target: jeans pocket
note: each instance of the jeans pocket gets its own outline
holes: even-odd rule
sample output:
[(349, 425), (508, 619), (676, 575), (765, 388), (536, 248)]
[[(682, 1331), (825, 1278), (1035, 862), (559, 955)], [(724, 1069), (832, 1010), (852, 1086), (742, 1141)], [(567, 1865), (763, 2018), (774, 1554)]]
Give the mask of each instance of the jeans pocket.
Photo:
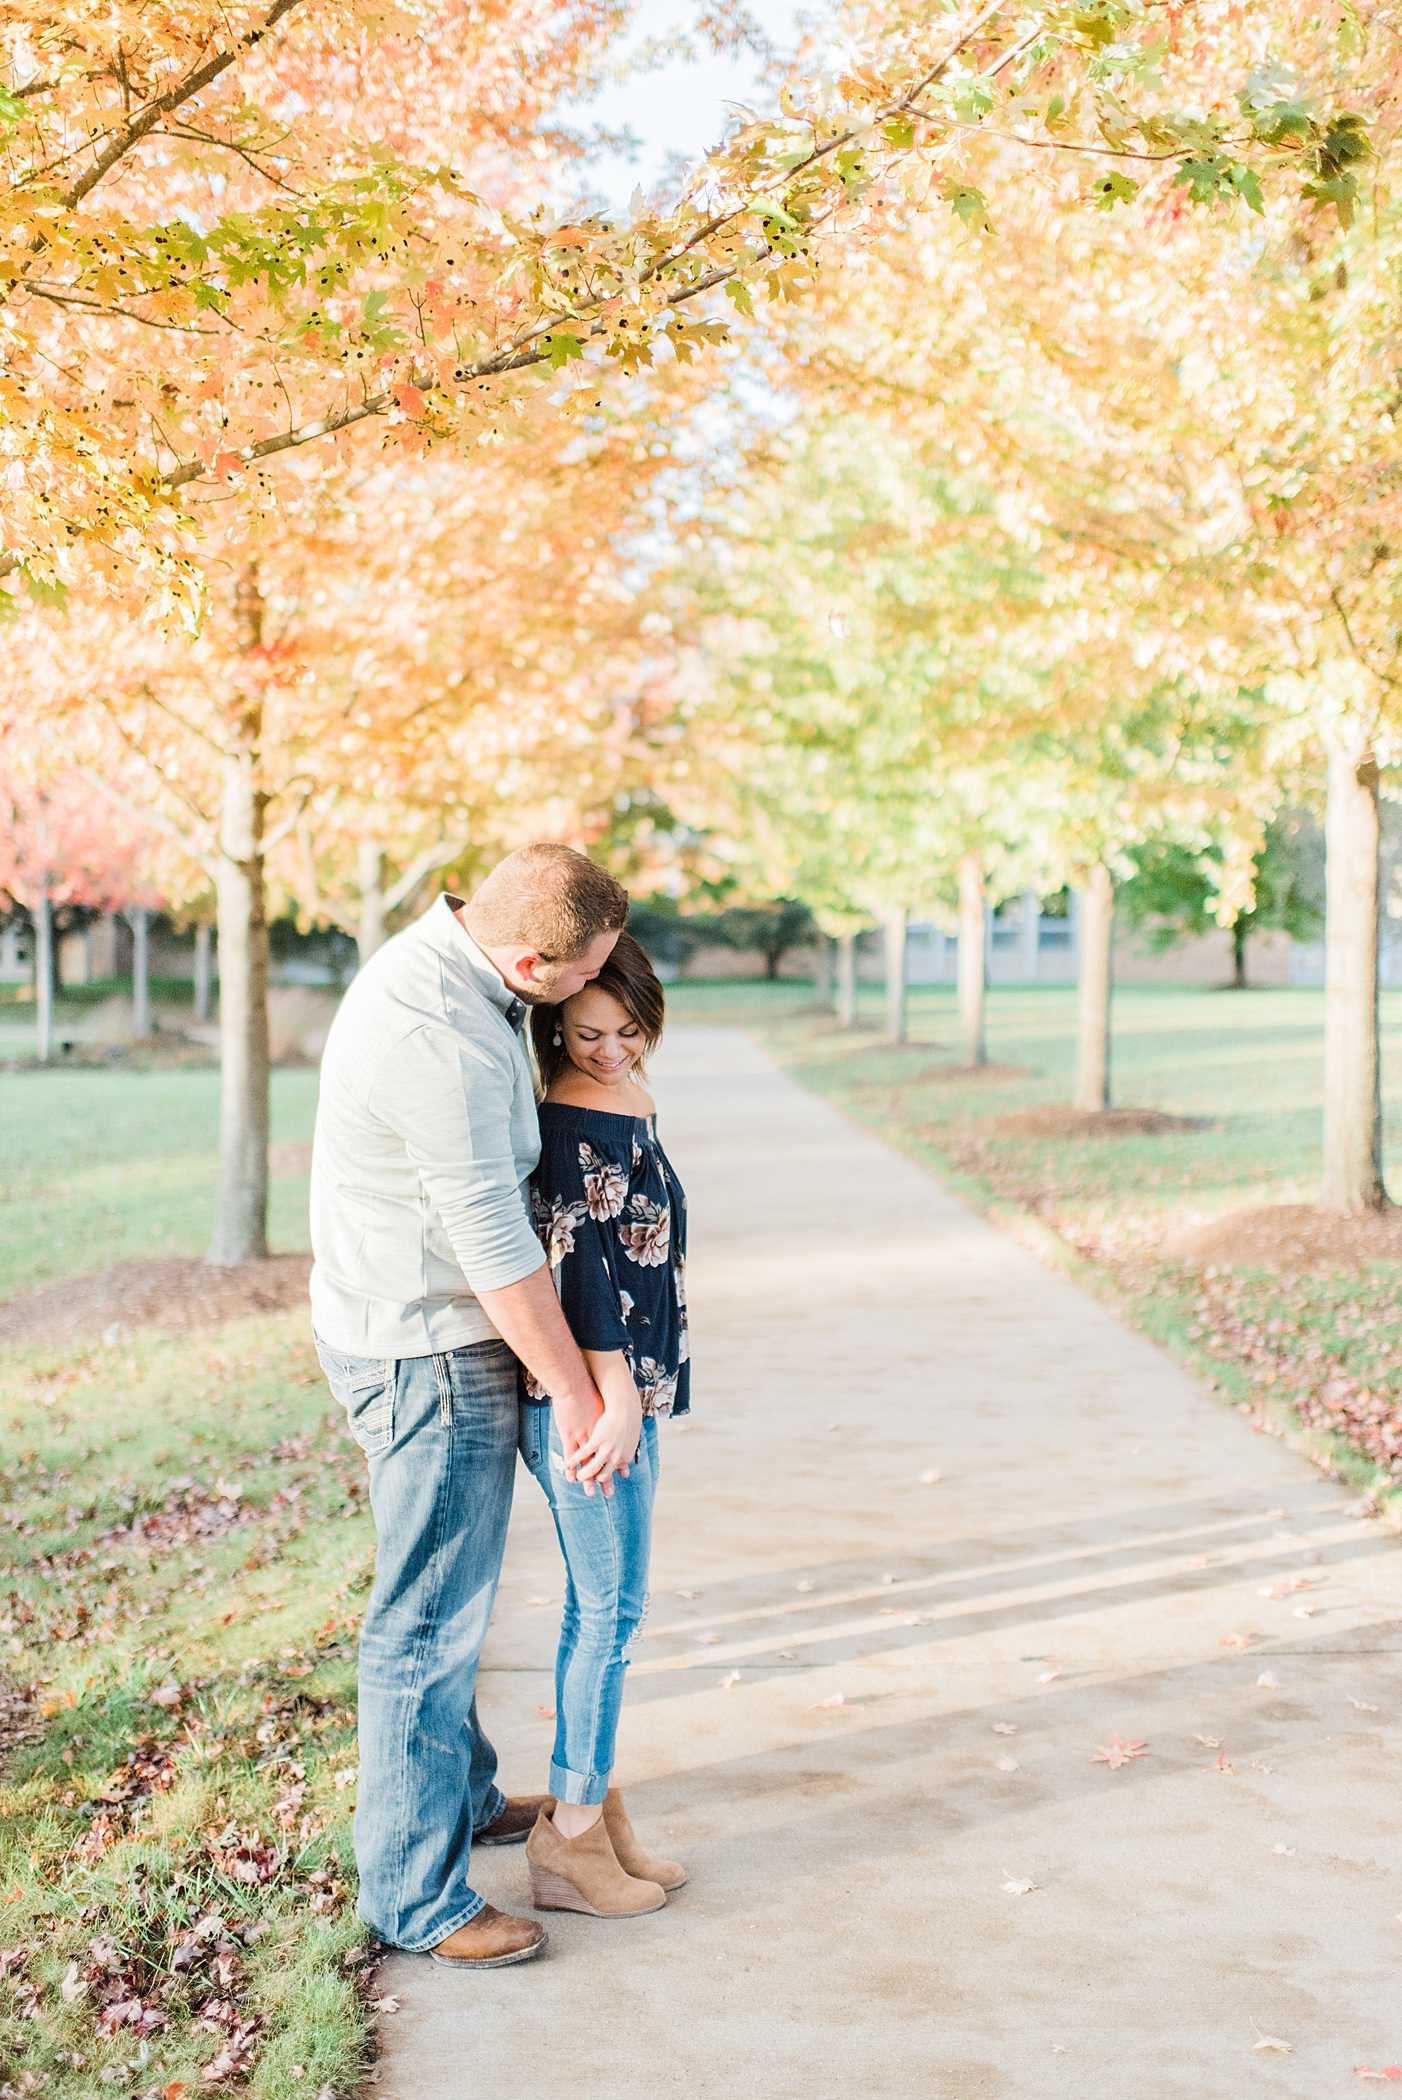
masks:
[(534, 1472), (539, 1465), (549, 1432), (550, 1422), (550, 1408), (522, 1402), (519, 1413), (518, 1448), (522, 1459), (528, 1469)]
[(317, 1343), (317, 1352), (333, 1394), (346, 1412), (350, 1431), (367, 1458), (384, 1452), (392, 1442), (396, 1364), (394, 1359), (364, 1359)]

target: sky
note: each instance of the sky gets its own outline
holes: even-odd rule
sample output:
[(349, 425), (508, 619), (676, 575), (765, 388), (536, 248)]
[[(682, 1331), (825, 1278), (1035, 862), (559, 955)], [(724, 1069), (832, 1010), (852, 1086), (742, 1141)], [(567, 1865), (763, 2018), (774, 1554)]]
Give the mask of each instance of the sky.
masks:
[[(675, 155), (694, 163), (723, 137), (731, 100), (760, 108), (774, 106), (763, 83), (761, 63), (751, 54), (721, 55), (700, 48), (694, 62), (675, 62), (633, 76), (607, 88), (591, 101), (567, 106), (565, 115), (581, 128), (599, 126), (611, 131), (631, 130), (640, 144), (636, 159), (600, 152), (589, 164), (588, 189), (615, 210), (626, 206), (636, 186), (646, 193), (671, 171)], [(686, 0), (640, 0), (624, 51), (688, 27), (693, 11)], [(798, 17), (823, 11), (810, 4), (802, 9), (791, 0), (748, 0), (749, 11), (780, 54), (788, 55), (798, 44)]]

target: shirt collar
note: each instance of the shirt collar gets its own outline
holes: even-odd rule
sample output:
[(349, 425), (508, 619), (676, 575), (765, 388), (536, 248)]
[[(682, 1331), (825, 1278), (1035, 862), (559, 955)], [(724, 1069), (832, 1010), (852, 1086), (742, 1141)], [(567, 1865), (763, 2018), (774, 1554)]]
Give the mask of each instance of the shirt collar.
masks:
[(434, 944), (447, 953), (464, 968), (475, 986), (505, 1017), (513, 1030), (519, 1032), (528, 1010), (525, 1002), (508, 987), (495, 967), (467, 932), (456, 912), (464, 900), (449, 893), (443, 893), (429, 915), (426, 929), (434, 939)]

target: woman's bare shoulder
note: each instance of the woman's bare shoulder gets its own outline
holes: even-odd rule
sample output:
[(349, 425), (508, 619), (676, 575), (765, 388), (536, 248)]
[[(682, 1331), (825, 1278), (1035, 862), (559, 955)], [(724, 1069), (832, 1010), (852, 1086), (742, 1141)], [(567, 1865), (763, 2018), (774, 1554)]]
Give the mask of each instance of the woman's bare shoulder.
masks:
[(656, 1111), (650, 1094), (633, 1082), (624, 1088), (606, 1088), (576, 1070), (558, 1075), (544, 1097), (546, 1103), (593, 1109), (606, 1113), (629, 1116), (648, 1116)]

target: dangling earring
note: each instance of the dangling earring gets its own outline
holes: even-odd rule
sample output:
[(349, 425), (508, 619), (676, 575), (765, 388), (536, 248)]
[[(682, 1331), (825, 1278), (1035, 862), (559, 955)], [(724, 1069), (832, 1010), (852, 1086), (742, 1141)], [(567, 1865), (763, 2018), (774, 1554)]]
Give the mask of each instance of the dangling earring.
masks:
[(558, 1048), (562, 1046), (562, 1036), (560, 1030), (557, 1026), (552, 1039), (553, 1047)]

